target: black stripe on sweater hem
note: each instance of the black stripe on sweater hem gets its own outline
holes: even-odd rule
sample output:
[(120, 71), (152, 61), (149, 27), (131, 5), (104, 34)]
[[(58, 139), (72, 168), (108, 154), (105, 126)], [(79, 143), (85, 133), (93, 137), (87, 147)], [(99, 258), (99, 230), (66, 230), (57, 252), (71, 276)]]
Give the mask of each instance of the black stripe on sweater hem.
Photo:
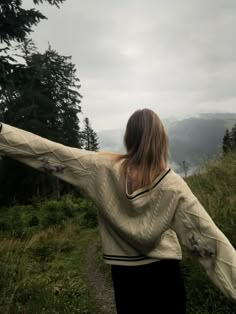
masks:
[(137, 194), (133, 196), (129, 196), (126, 192), (126, 196), (128, 199), (132, 199), (136, 198), (136, 197), (141, 195), (145, 193), (150, 191), (156, 187), (169, 172), (170, 172), (171, 168), (169, 168), (167, 172), (156, 182), (154, 186), (149, 189), (148, 189)]
[(128, 257), (124, 258), (125, 257), (109, 257), (103, 256), (104, 258), (104, 260), (122, 261), (131, 262), (146, 260), (151, 259), (148, 257), (140, 257), (132, 258)]
[(107, 257), (122, 258), (135, 258), (146, 257), (143, 255), (130, 256), (124, 255), (126, 256), (117, 255), (113, 255), (103, 254), (103, 256)]

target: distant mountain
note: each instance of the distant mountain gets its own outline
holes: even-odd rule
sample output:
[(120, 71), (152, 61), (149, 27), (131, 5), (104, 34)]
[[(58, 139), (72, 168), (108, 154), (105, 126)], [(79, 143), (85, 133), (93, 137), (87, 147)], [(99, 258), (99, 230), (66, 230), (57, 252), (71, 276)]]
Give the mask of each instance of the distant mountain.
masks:
[[(170, 160), (174, 161), (175, 163), (180, 164), (185, 160), (189, 165), (191, 167), (199, 165), (203, 161), (211, 158), (215, 155), (221, 152), (222, 142), (223, 137), (226, 129), (226, 125), (229, 126), (229, 121), (222, 119), (208, 119), (194, 118), (191, 118), (180, 121), (178, 121), (169, 127), (168, 130), (170, 145)], [(236, 118), (232, 124), (232, 125), (233, 126), (236, 122)]]
[(236, 113), (202, 113), (198, 115), (199, 118), (208, 119), (227, 119), (225, 120), (230, 119), (228, 120), (234, 119), (235, 121), (236, 117)]
[[(126, 129), (112, 129), (108, 130), (103, 130), (98, 132), (99, 140), (99, 144), (101, 148), (101, 150), (106, 151), (120, 152), (121, 153), (125, 152), (124, 146), (123, 143), (123, 138), (125, 130)], [(163, 122), (165, 126), (167, 129), (173, 124), (175, 120), (172, 118), (170, 119), (164, 119)]]
[[(182, 120), (162, 120), (168, 132), (170, 152), (169, 161), (175, 170), (179, 172), (183, 172), (183, 161), (185, 161), (189, 168), (189, 172), (191, 172), (195, 169), (204, 161), (212, 158), (221, 152), (222, 142), (226, 128), (231, 129), (236, 123), (236, 113), (209, 114), (202, 114), (197, 117), (189, 118)], [(124, 130), (120, 129), (115, 130), (109, 130), (98, 132), (101, 150), (105, 150), (119, 152), (124, 152), (123, 139)]]

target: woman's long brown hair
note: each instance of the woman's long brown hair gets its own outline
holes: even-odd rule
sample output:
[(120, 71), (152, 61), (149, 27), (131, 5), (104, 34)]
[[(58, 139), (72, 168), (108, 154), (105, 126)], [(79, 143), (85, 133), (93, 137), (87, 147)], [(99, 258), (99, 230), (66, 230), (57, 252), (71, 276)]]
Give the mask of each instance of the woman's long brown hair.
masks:
[(118, 156), (119, 160), (123, 160), (122, 169), (125, 176), (129, 170), (132, 174), (132, 169), (138, 173), (136, 178), (139, 185), (142, 186), (149, 184), (166, 168), (168, 152), (168, 138), (164, 127), (160, 119), (156, 113), (149, 109), (141, 109), (143, 110), (138, 110), (132, 114), (127, 123), (124, 139), (124, 144), (128, 153)]

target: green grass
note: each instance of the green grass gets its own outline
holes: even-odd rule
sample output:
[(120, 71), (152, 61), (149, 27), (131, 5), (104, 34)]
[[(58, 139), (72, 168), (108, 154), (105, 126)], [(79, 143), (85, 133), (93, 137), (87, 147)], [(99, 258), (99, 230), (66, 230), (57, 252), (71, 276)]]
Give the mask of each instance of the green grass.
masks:
[[(228, 238), (234, 247), (236, 247), (236, 231), (235, 233), (236, 220), (236, 154), (229, 154), (222, 159), (209, 162), (202, 168), (200, 173), (193, 175), (186, 180), (195, 195), (197, 196), (216, 224)], [(236, 313), (236, 304), (227, 299), (212, 283), (195, 257), (191, 256), (185, 249), (182, 265), (185, 276), (185, 280), (187, 295), (188, 313), (201, 314), (213, 313), (230, 314)]]
[(96, 218), (94, 205), (88, 200), (75, 198), (69, 195), (60, 200), (36, 201), (30, 205), (16, 205), (12, 208), (0, 208), (0, 224), (1, 228), (0, 237), (0, 313), (49, 313), (101, 313), (100, 308), (96, 303), (93, 290), (87, 283), (83, 270), (87, 248), (89, 244), (97, 235), (96, 229), (87, 227), (96, 226)]
[(2, 240), (0, 244), (0, 313), (83, 313), (101, 313), (99, 306), (96, 303), (93, 291), (87, 283), (83, 273), (83, 267), (86, 262), (84, 259), (87, 247), (96, 235), (96, 229), (90, 230), (80, 229), (77, 224), (69, 223), (66, 226), (51, 228), (36, 234), (29, 240)]

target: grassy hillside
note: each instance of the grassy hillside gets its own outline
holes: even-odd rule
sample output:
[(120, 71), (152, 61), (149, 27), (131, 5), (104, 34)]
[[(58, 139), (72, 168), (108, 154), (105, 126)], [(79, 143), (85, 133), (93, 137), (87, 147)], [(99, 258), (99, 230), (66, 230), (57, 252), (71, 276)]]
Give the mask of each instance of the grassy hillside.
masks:
[[(98, 239), (98, 234), (96, 226), (96, 218), (94, 205), (89, 201), (68, 196), (59, 201), (35, 202), (29, 206), (15, 206), (11, 208), (0, 208), (0, 313), (24, 313), (29, 314), (40, 313), (107, 313), (98, 301), (96, 289), (91, 285), (91, 280), (97, 280), (88, 266), (89, 260), (94, 259), (94, 266), (98, 268), (109, 285), (111, 281), (110, 274), (110, 268), (102, 262), (101, 245)], [(222, 160), (212, 162), (202, 169), (202, 173), (196, 174), (188, 178), (188, 184), (217, 224), (236, 248), (236, 234), (235, 230), (236, 222), (236, 154), (227, 156)], [(184, 250), (184, 258), (182, 265), (186, 286), (188, 307), (188, 313), (200, 314), (215, 313), (229, 314), (236, 313), (236, 305), (229, 301), (224, 296), (209, 280), (197, 260)], [(91, 246), (93, 242), (99, 248), (91, 254)]]
[(85, 277), (86, 254), (88, 245), (97, 237), (97, 228), (92, 228), (96, 223), (93, 204), (88, 201), (68, 196), (59, 201), (52, 200), (45, 202), (36, 202), (29, 206), (15, 206), (9, 209), (1, 207), (0, 223), (1, 227), (0, 238), (0, 313), (18, 313), (37, 314), (46, 313), (50, 314), (57, 313), (102, 313), (96, 302), (94, 294)]
[[(200, 174), (194, 175), (188, 178), (187, 182), (196, 196), (197, 196), (216, 224), (228, 238), (235, 248), (236, 248), (236, 175), (236, 154), (227, 155), (223, 160), (213, 161), (208, 164), (202, 169)], [(188, 313), (200, 314), (215, 313), (229, 314), (236, 313), (236, 304), (234, 304), (225, 298), (223, 294), (210, 282), (203, 269), (196, 259), (189, 254), (189, 252), (184, 251), (183, 270), (185, 274), (185, 278), (188, 306)]]

